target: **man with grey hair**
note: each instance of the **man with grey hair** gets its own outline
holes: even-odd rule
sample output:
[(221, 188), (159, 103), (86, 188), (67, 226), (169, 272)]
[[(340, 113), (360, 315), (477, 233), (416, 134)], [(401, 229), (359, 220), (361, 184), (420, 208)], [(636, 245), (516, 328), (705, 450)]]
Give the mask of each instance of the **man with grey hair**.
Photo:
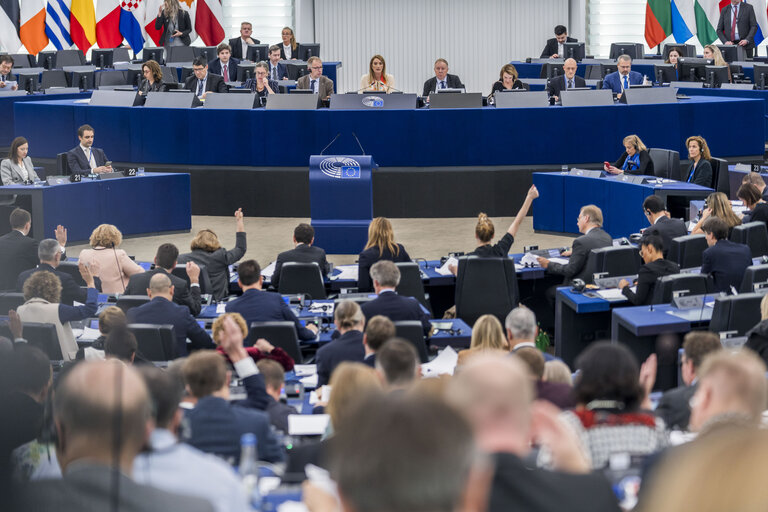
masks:
[(609, 89), (620, 98), (625, 90), (635, 85), (642, 85), (644, 81), (644, 76), (640, 73), (635, 71), (631, 71), (631, 66), (632, 58), (627, 55), (620, 55), (617, 60), (617, 71), (604, 76), (602, 89)]
[(56, 270), (60, 263), (63, 252), (62, 248), (56, 239), (44, 239), (38, 245), (37, 250), (38, 258), (40, 262), (36, 268), (27, 270), (19, 274), (16, 284), (16, 290), (21, 293), (25, 281), (34, 273), (40, 271), (48, 271), (54, 274), (58, 277), (62, 284), (61, 303), (71, 305), (76, 301), (82, 303), (86, 302), (87, 293), (85, 288), (81, 288), (70, 274)]
[[(511, 352), (514, 353), (518, 350), (524, 347), (529, 347), (536, 348), (535, 341), (539, 332), (535, 315), (532, 310), (524, 306), (520, 306), (512, 310), (505, 319), (505, 323), (507, 338)], [(546, 362), (558, 359), (547, 353), (543, 353)]]
[(421, 322), (425, 336), (428, 336), (432, 329), (429, 316), (415, 298), (397, 295), (396, 288), (400, 282), (401, 273), (393, 261), (381, 260), (373, 265), (370, 270), (370, 275), (373, 282), (374, 291), (379, 296), (370, 302), (364, 303), (361, 308), (367, 320), (377, 315), (385, 316), (394, 322), (413, 320)]

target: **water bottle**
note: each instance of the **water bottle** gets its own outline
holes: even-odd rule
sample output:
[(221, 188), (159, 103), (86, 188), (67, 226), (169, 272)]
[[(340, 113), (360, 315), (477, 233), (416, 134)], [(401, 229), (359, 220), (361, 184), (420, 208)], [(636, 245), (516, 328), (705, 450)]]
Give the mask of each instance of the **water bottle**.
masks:
[(138, 176), (144, 176), (145, 174), (145, 168), (143, 167), (139, 167), (137, 172), (138, 174)]
[(251, 502), (252, 507), (257, 510), (260, 508), (261, 499), (258, 486), (259, 474), (259, 469), (257, 453), (257, 439), (254, 433), (246, 433), (241, 436), (241, 452), (239, 468), (239, 474), (247, 495)]

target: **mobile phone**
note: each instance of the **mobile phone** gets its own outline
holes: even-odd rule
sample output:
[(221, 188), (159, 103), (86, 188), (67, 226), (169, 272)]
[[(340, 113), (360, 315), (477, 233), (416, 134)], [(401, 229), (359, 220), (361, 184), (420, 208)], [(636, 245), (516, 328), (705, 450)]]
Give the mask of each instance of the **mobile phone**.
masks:
[(112, 165), (112, 161), (107, 161), (105, 164), (106, 167), (110, 167)]
[(603, 162), (605, 167), (610, 167), (611, 164), (609, 163), (611, 162), (605, 161)]

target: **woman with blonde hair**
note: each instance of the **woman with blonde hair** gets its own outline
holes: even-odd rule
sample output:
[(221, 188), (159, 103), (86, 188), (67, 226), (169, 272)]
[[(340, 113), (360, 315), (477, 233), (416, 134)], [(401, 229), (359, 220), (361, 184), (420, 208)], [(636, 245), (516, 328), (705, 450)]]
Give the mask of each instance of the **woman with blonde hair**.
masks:
[(494, 315), (486, 314), (478, 318), (472, 329), (471, 342), (470, 348), (462, 350), (458, 353), (458, 359), (457, 366), (465, 363), (471, 357), (479, 353), (489, 351), (494, 351), (504, 354), (509, 353), (509, 345), (500, 322)]
[(510, 64), (505, 64), (500, 71), (499, 80), (493, 83), (491, 94), (489, 94), (489, 98), (494, 96), (499, 91), (519, 89), (525, 89), (523, 83), (518, 79), (519, 75), (514, 65)]
[(369, 70), (367, 74), (362, 75), (360, 82), (360, 91), (382, 91), (388, 94), (394, 90), (394, 77), (386, 72), (386, 63), (382, 56), (377, 54), (372, 57), (369, 63)]
[(353, 361), (360, 362), (364, 361), (365, 351), (363, 345), (363, 333), (365, 322), (365, 318), (358, 304), (350, 300), (343, 300), (336, 304), (334, 312), (334, 322), (340, 336), (318, 349), (316, 356), (316, 363), (319, 387), (328, 383), (336, 367), (343, 361)]
[(282, 29), (281, 34), (282, 43), (280, 46), (281, 60), (297, 60), (300, 45), (296, 41), (293, 29), (287, 26)]
[(395, 262), (407, 262), (412, 261), (402, 244), (395, 243), (393, 229), (390, 221), (384, 217), (378, 217), (372, 220), (368, 230), (368, 240), (358, 259), (358, 288), (360, 292), (372, 291), (372, 285), (370, 277), (370, 267), (379, 260), (387, 260)]
[(543, 380), (547, 382), (560, 383), (565, 384), (572, 387), (573, 385), (572, 374), (570, 369), (563, 361), (555, 359), (555, 360), (546, 361), (545, 366)]
[(720, 50), (717, 46), (711, 44), (704, 46), (703, 51), (703, 58), (708, 59), (712, 59), (715, 66), (723, 66), (727, 67), (728, 71), (728, 78), (729, 82), (732, 82), (732, 77), (731, 73), (730, 66), (724, 59)]
[(158, 11), (158, 15), (155, 21), (155, 29), (161, 31), (160, 39), (158, 46), (168, 47), (173, 46), (189, 46), (191, 42), (190, 34), (192, 29), (191, 21), (188, 12), (182, 9), (178, 0), (164, 0)]
[(623, 140), (625, 151), (613, 165), (606, 163), (603, 170), (612, 174), (624, 174), (622, 173), (637, 175), (654, 175), (654, 166), (647, 148), (642, 141), (637, 135), (628, 135)]
[(204, 229), (198, 232), (190, 245), (191, 252), (179, 255), (178, 263), (194, 262), (200, 266), (205, 266), (210, 280), (211, 288), (210, 292), (217, 301), (229, 296), (229, 266), (242, 258), (247, 250), (246, 236), (242, 209), (240, 208), (234, 214), (236, 225), (236, 240), (234, 249), (228, 250), (222, 247), (215, 232), (208, 229)]
[(706, 219), (712, 216), (722, 219), (728, 226), (728, 233), (729, 237), (734, 226), (740, 225), (742, 222), (733, 210), (729, 198), (722, 192), (716, 192), (709, 195), (706, 200), (705, 208), (702, 212), (701, 218), (694, 227), (691, 234), (703, 234), (702, 226)]
[[(291, 371), (294, 367), (294, 360), (282, 348), (274, 347), (267, 339), (260, 338), (255, 342), (254, 346), (244, 347), (247, 354), (256, 362), (265, 359), (270, 359), (275, 361), (281, 365), (285, 371)], [(244, 340), (248, 335), (248, 329), (244, 318), (238, 313), (225, 313), (215, 319), (211, 328), (211, 336), (217, 347), (216, 351), (223, 355), (229, 360), (225, 350), (220, 346), (226, 328), (225, 324), (226, 318), (231, 318), (240, 330)]]
[(109, 224), (101, 224), (94, 229), (90, 238), (90, 249), (83, 249), (79, 256), (79, 261), (89, 266), (97, 263), (97, 270), (93, 274), (101, 280), (101, 292), (109, 294), (124, 293), (129, 280), (132, 275), (143, 272), (145, 270), (129, 257), (124, 250), (118, 248), (122, 241), (122, 234), (116, 226)]

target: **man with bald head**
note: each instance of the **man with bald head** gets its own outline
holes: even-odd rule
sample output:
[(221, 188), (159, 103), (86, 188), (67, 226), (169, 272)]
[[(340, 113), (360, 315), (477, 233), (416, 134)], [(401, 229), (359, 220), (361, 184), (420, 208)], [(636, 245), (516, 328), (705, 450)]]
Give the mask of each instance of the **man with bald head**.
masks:
[[(541, 401), (533, 404), (533, 386), (527, 370), (516, 356), (478, 355), (470, 360), (452, 380), (448, 388), (448, 399), (465, 413), (473, 427), (478, 445), (484, 451), (495, 456), (495, 472), (487, 510), (503, 510), (516, 509), (530, 511), (568, 510), (572, 512), (619, 511), (618, 504), (607, 480), (601, 475), (591, 473), (574, 434), (558, 419), (557, 408)], [(530, 466), (525, 460), (531, 452), (530, 439), (548, 448), (551, 453), (555, 471), (547, 471)]]
[(63, 479), (35, 482), (23, 491), (21, 502), (22, 510), (90, 511), (115, 509), (122, 512), (213, 511), (212, 505), (204, 500), (169, 493), (137, 483), (127, 476), (131, 474), (134, 459), (146, 443), (151, 426), (151, 403), (144, 381), (133, 369), (117, 361), (83, 362), (63, 376), (54, 398), (54, 422), (57, 434), (57, 457), (63, 472)]
[(130, 309), (127, 313), (128, 323), (167, 324), (173, 324), (176, 338), (176, 350), (175, 357), (183, 357), (188, 355), (187, 339), (191, 340), (189, 349), (214, 349), (215, 347), (210, 337), (190, 313), (188, 308), (177, 304), (173, 302), (174, 288), (168, 275), (164, 273), (156, 273), (150, 280), (149, 287), (146, 291), (151, 300), (147, 303), (135, 308)]
[(573, 58), (569, 58), (564, 61), (563, 68), (564, 74), (555, 76), (550, 79), (547, 85), (547, 91), (550, 97), (554, 97), (556, 101), (559, 101), (561, 91), (574, 88), (581, 88), (586, 87), (586, 82), (582, 77), (576, 76), (577, 66), (577, 62)]

